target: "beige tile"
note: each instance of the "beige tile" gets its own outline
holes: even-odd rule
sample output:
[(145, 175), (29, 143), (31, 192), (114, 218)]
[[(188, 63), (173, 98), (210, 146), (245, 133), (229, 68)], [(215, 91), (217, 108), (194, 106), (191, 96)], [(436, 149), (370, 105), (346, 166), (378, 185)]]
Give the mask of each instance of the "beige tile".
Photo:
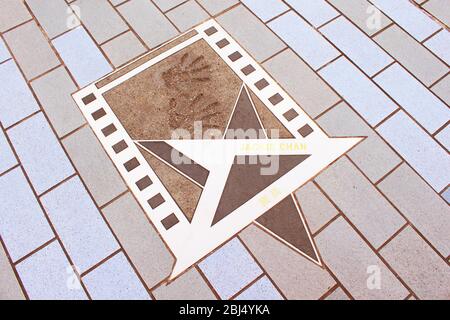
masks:
[(67, 137), (63, 140), (63, 144), (81, 177), (92, 194), (94, 199), (100, 207), (127, 189), (119, 174), (94, 134), (90, 128), (86, 126)]
[(264, 63), (264, 67), (284, 88), (299, 104), (311, 117), (315, 117), (339, 101), (340, 99), (335, 92), (308, 67), (292, 50), (289, 49), (277, 55)]
[(37, 19), (42, 27), (49, 37), (49, 38), (53, 38), (76, 26), (76, 22), (79, 20), (72, 15), (69, 10), (70, 10), (65, 0), (54, 0), (50, 1), (32, 0), (26, 0), (26, 1), (34, 15)]
[(431, 89), (435, 94), (448, 104), (450, 105), (450, 72), (447, 76), (434, 85)]
[[(382, 261), (359, 236), (344, 219), (340, 217), (328, 226), (315, 237), (319, 252), (327, 265), (342, 284), (350, 293), (356, 299), (404, 299), (409, 293)], [(377, 286), (377, 282), (372, 280), (378, 275), (380, 276), (380, 286)]]
[(17, 25), (26, 21), (32, 18), (22, 1), (6, 0), (0, 0), (0, 32), (3, 32)]
[(439, 257), (411, 227), (407, 227), (381, 250), (381, 254), (417, 296), (422, 299), (444, 299), (448, 300), (450, 297), (450, 269), (447, 263)]
[(21, 300), (26, 299), (24, 295), (14, 272), (10, 264), (2, 245), (0, 243), (0, 300)]
[(450, 255), (450, 208), (441, 197), (436, 194), (433, 189), (426, 184), (408, 165), (403, 164), (382, 181), (379, 185), (380, 189), (406, 217), (438, 250), (442, 255), (446, 257)]
[(110, 204), (102, 210), (108, 222), (124, 250), (128, 255), (146, 284), (150, 289), (156, 285), (170, 274), (174, 260), (172, 256), (134, 198), (129, 192)]
[(330, 295), (325, 298), (325, 300), (350, 300), (349, 296), (339, 287), (337, 289), (333, 291)]
[(181, 32), (183, 32), (208, 19), (209, 15), (199, 6), (197, 2), (191, 0), (183, 4), (166, 13), (166, 15), (177, 27)]
[(197, 270), (198, 269), (192, 268), (169, 284), (162, 284), (152, 292), (157, 300), (215, 300), (216, 298)]
[(281, 291), (285, 295), (287, 299), (318, 299), (336, 284), (335, 282), (326, 270), (320, 267), (297, 252), (291, 249), (254, 225), (252, 225), (240, 232), (240, 237), (264, 269)]
[(312, 233), (314, 233), (323, 226), (334, 217), (338, 214), (337, 210), (327, 198), (321, 192), (314, 184), (313, 182), (309, 182), (305, 185), (297, 190), (295, 194), (297, 198), (308, 225)]
[(450, 0), (430, 0), (422, 6), (425, 9), (435, 17), (448, 26), (450, 26)]
[(236, 0), (197, 0), (198, 3), (204, 8), (212, 15), (215, 15), (238, 3), (240, 1)]
[(448, 68), (428, 50), (396, 25), (390, 27), (374, 37), (374, 40), (406, 68), (427, 86), (432, 84), (443, 76), (448, 72)]
[(383, 196), (357, 169), (347, 158), (342, 158), (318, 176), (316, 180), (324, 191), (334, 202), (375, 248), (379, 247), (391, 236), (405, 224), (405, 220), (401, 216), (389, 203)]
[(34, 21), (31, 21), (23, 25), (4, 34), (5, 39), (27, 79), (31, 79), (60, 64), (60, 62), (42, 33)]
[(147, 50), (145, 48), (135, 35), (131, 31), (119, 36), (101, 46), (103, 50), (115, 67), (118, 67), (130, 61), (143, 53)]

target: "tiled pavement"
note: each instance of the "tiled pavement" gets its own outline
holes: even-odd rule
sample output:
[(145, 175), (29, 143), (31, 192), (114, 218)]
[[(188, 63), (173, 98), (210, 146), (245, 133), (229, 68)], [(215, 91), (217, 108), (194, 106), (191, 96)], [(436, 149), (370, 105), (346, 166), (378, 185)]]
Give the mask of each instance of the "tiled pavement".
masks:
[[(449, 156), (450, 84), (450, 2), (446, 0), (409, 1), (405, 0), (187, 0), (75, 0), (0, 0), (0, 237), (0, 299), (63, 299), (379, 299), (450, 299), (450, 160)], [(331, 136), (368, 136), (365, 141), (295, 193), (324, 263), (321, 267), (293, 251), (253, 224), (169, 285), (165, 283), (174, 262), (173, 257), (124, 183), (70, 96), (73, 92), (210, 17), (214, 17), (290, 94), (307, 113)]]

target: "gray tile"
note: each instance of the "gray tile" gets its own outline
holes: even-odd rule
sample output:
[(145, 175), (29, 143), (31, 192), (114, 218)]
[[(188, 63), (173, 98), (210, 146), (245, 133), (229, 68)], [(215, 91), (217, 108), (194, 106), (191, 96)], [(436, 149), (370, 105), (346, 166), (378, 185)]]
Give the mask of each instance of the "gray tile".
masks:
[[(268, 58), (285, 47), (282, 41), (274, 34), (259, 20), (248, 10), (242, 6), (238, 6), (218, 17), (217, 21), (250, 53), (256, 60), (260, 62)], [(236, 23), (237, 20), (241, 23)]]
[(374, 81), (380, 85), (394, 100), (418, 122), (431, 134), (432, 134), (450, 120), (450, 112), (449, 108), (418, 81), (414, 78), (402, 67), (399, 64), (395, 63), (374, 78)]
[(450, 151), (450, 125), (448, 125), (434, 137), (448, 150), (446, 151)]
[(263, 21), (265, 22), (271, 19), (289, 9), (289, 7), (282, 2), (277, 0), (242, 0), (241, 2), (243, 3), (252, 11)]
[(357, 169), (347, 158), (342, 158), (335, 163), (317, 177), (316, 180), (324, 191), (336, 204), (341, 210), (360, 231), (375, 248), (379, 247), (391, 236), (405, 224), (404, 220), (400, 215), (361, 173)]
[(89, 31), (96, 42), (100, 44), (113, 37), (127, 30), (128, 28), (126, 24), (107, 0), (98, 0), (94, 1), (86, 0), (78, 0), (72, 3), (73, 5), (78, 6), (80, 11), (80, 18), (84, 25)]
[(448, 10), (450, 3), (446, 0), (431, 0), (429, 1), (423, 5), (423, 8), (427, 10), (429, 12), (435, 17), (448, 26), (450, 25), (450, 11)]
[(0, 32), (3, 32), (19, 24), (31, 19), (31, 16), (22, 1), (0, 0)]
[(0, 131), (0, 155), (1, 153), (0, 162), (0, 174), (17, 164), (17, 160), (9, 144), (3, 131), (1, 129)]
[(252, 224), (240, 233), (240, 237), (267, 273), (287, 299), (301, 300), (318, 299), (335, 285), (335, 281), (327, 271), (271, 236)]
[(151, 299), (148, 293), (142, 284), (123, 253), (120, 252), (108, 260), (83, 277), (83, 281), (92, 299), (97, 300), (147, 300)]
[(178, 32), (170, 22), (158, 9), (152, 2), (144, 0), (131, 0), (118, 7), (120, 12), (139, 36), (141, 37), (148, 47), (153, 48), (172, 38), (178, 34)]
[(16, 267), (20, 277), (31, 300), (85, 300), (87, 297), (71, 267), (71, 266), (57, 240), (53, 242), (17, 265)]
[(228, 299), (260, 275), (262, 271), (242, 244), (237, 238), (233, 238), (233, 239), (220, 248), (201, 262), (199, 266), (203, 273), (222, 299)]
[(375, 36), (374, 40), (407, 69), (426, 85), (428, 86), (432, 84), (443, 76), (448, 72), (448, 68), (428, 50), (404, 31), (396, 25), (394, 25)]
[(236, 4), (239, 3), (239, 0), (197, 0), (198, 3), (204, 8), (212, 15), (214, 15), (218, 14), (223, 11)]
[(69, 255), (74, 263), (81, 273), (85, 271), (111, 254), (119, 248), (119, 247), (111, 232), (78, 177), (73, 177), (48, 193), (41, 198), (42, 203), (53, 225)]
[(403, 164), (383, 180), (379, 185), (380, 189), (406, 217), (437, 249), (442, 255), (446, 257), (450, 255), (450, 225), (450, 207), (407, 165)]
[(102, 210), (106, 219), (117, 237), (121, 245), (142, 277), (148, 288), (152, 288), (170, 275), (174, 261), (172, 256), (141, 208), (131, 194), (127, 193), (116, 200), (107, 206)]
[(450, 172), (448, 169), (450, 166), (450, 160), (446, 151), (415, 123), (401, 110), (376, 129), (388, 142), (438, 193), (444, 189), (450, 181)]
[(77, 27), (52, 41), (53, 44), (76, 81), (80, 87), (83, 87), (112, 71), (111, 67), (101, 52), (87, 33), (83, 27)]
[(164, 12), (165, 12), (174, 7), (182, 3), (187, 0), (153, 0), (154, 3)]
[(74, 130), (86, 122), (84, 118), (74, 101), (71, 94), (78, 89), (71, 79), (64, 67), (60, 67), (56, 69), (32, 82), (31, 85), (56, 132), (59, 137), (63, 136)]
[(450, 274), (448, 264), (437, 255), (415, 231), (411, 227), (407, 227), (381, 250), (381, 254), (417, 296), (422, 299), (448, 299), (450, 296)]
[(315, 70), (316, 70), (340, 55), (340, 54), (317, 30), (312, 27), (302, 18), (293, 11), (289, 11), (289, 12), (271, 21), (268, 26), (303, 59)]
[(3, 83), (0, 87), (0, 120), (4, 127), (8, 127), (29, 115), (39, 110), (39, 107), (23, 77), (13, 60), (0, 64), (0, 83)]
[(10, 54), (3, 40), (0, 37), (0, 63), (7, 60), (7, 59), (11, 58)]
[(450, 104), (450, 72), (446, 77), (441, 80), (430, 89), (439, 97), (448, 104)]
[(167, 13), (166, 15), (175, 25), (181, 32), (185, 31), (202, 22), (206, 20), (210, 17), (194, 0), (190, 0)]
[(350, 299), (346, 293), (339, 287), (335, 290), (329, 295), (324, 299), (326, 300), (350, 300)]
[(10, 129), (7, 133), (9, 136), (17, 154), (35, 189), (38, 194), (42, 193), (74, 173), (74, 169), (67, 158), (60, 144), (42, 113), (38, 113), (25, 121)]
[[(386, 266), (383, 262), (358, 235), (344, 219), (341, 217), (334, 221), (322, 231), (315, 238), (319, 251), (326, 264), (355, 299), (384, 299), (389, 300), (406, 298), (409, 294), (408, 290), (402, 285), (396, 277)], [(379, 277), (379, 287), (377, 287), (376, 277)]]
[(342, 102), (320, 117), (317, 122), (328, 135), (335, 137), (360, 136), (366, 136), (367, 138), (349, 152), (348, 155), (367, 176), (372, 182), (376, 182), (402, 161), (389, 146), (389, 145), (380, 138), (346, 103)]
[(70, 22), (69, 15), (70, 10), (68, 6), (64, 0), (54, 0), (50, 1), (32, 0), (26, 0), (26, 2), (37, 19), (39, 23), (47, 34), (49, 38), (53, 38), (63, 33), (71, 28), (72, 24), (68, 23)]
[(157, 300), (215, 300), (216, 297), (195, 268), (191, 268), (185, 273), (168, 284), (164, 283), (162, 284), (152, 292)]
[(267, 277), (268, 276), (264, 276), (243, 292), (237, 296), (234, 300), (284, 300), (282, 296)]
[(317, 0), (313, 1), (305, 0), (287, 0), (286, 2), (304, 18), (309, 22), (315, 27), (318, 27), (329, 21), (339, 15), (337, 11), (324, 0)]
[(393, 101), (375, 85), (372, 81), (345, 58), (341, 57), (318, 72), (325, 80), (371, 125), (374, 126), (379, 123), (398, 108)]
[(119, 36), (101, 46), (103, 50), (115, 67), (118, 67), (130, 61), (143, 53), (147, 50), (145, 48), (135, 35), (131, 31)]
[(92, 131), (89, 127), (84, 127), (64, 139), (63, 144), (80, 175), (89, 190), (92, 194), (96, 202), (100, 207), (127, 189), (118, 172), (104, 150)]
[(288, 49), (277, 55), (263, 64), (265, 68), (284, 88), (298, 103), (302, 108), (306, 112), (312, 117), (316, 117), (324, 111), (339, 101), (340, 99), (330, 87), (292, 51)]
[(295, 196), (296, 196), (307, 223), (312, 233), (314, 233), (317, 231), (329, 221), (338, 214), (337, 210), (327, 198), (321, 192), (313, 182), (309, 182), (303, 186), (295, 192)]
[(51, 48), (43, 34), (34, 21), (32, 21), (8, 32), (3, 35), (6, 41), (17, 61), (27, 79), (31, 79), (39, 75), (60, 64), (59, 60)]
[(6, 253), (4, 250), (2, 245), (0, 243), (0, 284), (1, 282), (0, 291), (0, 300), (24, 300), (25, 297), (20, 286), (19, 282), (9, 261)]
[(17, 168), (0, 177), (0, 197), (2, 200), (0, 203), (0, 234), (5, 244), (13, 262), (14, 262), (29, 253), (54, 237), (54, 235), (46, 219), (44, 214), (35, 197), (27, 181), (20, 168)]

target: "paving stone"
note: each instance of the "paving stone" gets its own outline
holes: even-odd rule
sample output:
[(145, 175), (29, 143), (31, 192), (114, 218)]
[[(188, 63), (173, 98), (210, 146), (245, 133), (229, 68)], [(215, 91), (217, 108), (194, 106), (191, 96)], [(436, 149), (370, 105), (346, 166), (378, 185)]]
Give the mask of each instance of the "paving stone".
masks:
[(20, 168), (17, 168), (0, 177), (0, 195), (2, 200), (0, 203), (0, 212), (2, 213), (0, 219), (0, 234), (6, 246), (12, 260), (14, 262), (29, 253), (54, 237), (54, 235), (46, 219), (44, 214), (35, 197), (27, 181)]
[(315, 27), (318, 27), (338, 16), (340, 14), (324, 0), (317, 0), (313, 1), (303, 0), (287, 0), (286, 2), (304, 18)]
[(120, 5), (121, 4), (126, 1), (128, 0), (110, 0), (111, 4), (114, 6)]
[(100, 207), (127, 189), (118, 172), (90, 128), (84, 127), (64, 139), (63, 143), (70, 157), (84, 182), (94, 198), (95, 201)]
[(208, 19), (209, 15), (198, 5), (198, 3), (193, 0), (190, 0), (167, 13), (166, 15), (175, 25), (179, 30), (183, 32), (204, 21)]
[(69, 30), (73, 26), (69, 23), (70, 8), (64, 0), (41, 1), (42, 0), (26, 0), (26, 2), (44, 30), (47, 34), (49, 38), (53, 38)]
[(450, 180), (450, 172), (448, 169), (450, 165), (450, 160), (446, 151), (442, 148), (423, 130), (407, 116), (404, 112), (400, 111), (381, 125), (377, 130), (387, 141), (437, 192), (441, 192), (448, 184)]
[(374, 78), (374, 81), (380, 85), (390, 96), (431, 134), (432, 134), (450, 120), (450, 111), (447, 106), (418, 81), (409, 74), (406, 70), (396, 63), (385, 70)]
[(9, 144), (3, 131), (1, 129), (0, 132), (0, 155), (1, 153), (0, 162), (0, 174), (4, 172), (12, 167), (17, 164), (17, 161), (13, 152)]
[(350, 300), (350, 299), (346, 293), (339, 287), (335, 290), (329, 295), (324, 299), (326, 300)]
[(450, 72), (446, 77), (441, 80), (431, 88), (432, 91), (445, 102), (450, 105)]
[(443, 60), (448, 64), (450, 64), (450, 32), (445, 30), (442, 30), (424, 43), (426, 47), (427, 47), (439, 57)]
[(41, 197), (42, 203), (49, 217), (70, 257), (81, 273), (85, 271), (111, 254), (119, 248), (119, 247), (111, 232), (78, 177), (73, 177), (48, 193)]
[(440, 26), (427, 16), (427, 15), (408, 0), (399, 0), (395, 1), (387, 0), (372, 0), (370, 1), (382, 11), (396, 23), (419, 41), (422, 41), (438, 30)]
[(153, 0), (154, 3), (158, 6), (161, 11), (165, 12), (178, 5), (179, 5), (185, 1), (187, 0)]
[(6, 253), (4, 250), (2, 245), (0, 245), (0, 284), (1, 282), (0, 291), (0, 300), (24, 300), (25, 298), (19, 283), (9, 261)]
[(284, 300), (282, 296), (267, 277), (268, 276), (264, 276), (257, 281), (250, 287), (236, 297), (234, 300)]
[(424, 299), (448, 299), (450, 296), (450, 274), (448, 264), (437, 255), (415, 231), (411, 227), (407, 227), (381, 250), (381, 254), (419, 298)]
[(83, 277), (83, 281), (92, 299), (97, 300), (147, 300), (151, 299), (148, 293), (142, 284), (123, 253), (120, 252), (108, 260)]
[(300, 254), (274, 238), (256, 226), (252, 225), (245, 229), (240, 233), (240, 237), (267, 273), (288, 300), (292, 300), (317, 299), (334, 286), (335, 282), (328, 272)]
[[(268, 58), (285, 47), (282, 41), (274, 34), (259, 20), (248, 10), (241, 5), (228, 11), (216, 19), (243, 47), (259, 62), (260, 62)], [(236, 21), (240, 21), (239, 25)]]
[[(178, 34), (178, 32), (170, 22), (151, 1), (141, 0), (131, 0), (118, 7), (119, 11), (128, 22), (134, 30), (142, 39), (148, 47), (153, 48), (172, 38)], [(161, 3), (169, 4), (171, 1), (163, 0)]]
[(72, 4), (80, 8), (80, 18), (84, 25), (89, 31), (97, 43), (102, 43), (127, 30), (128, 28), (126, 24), (107, 0), (98, 0), (94, 1), (88, 0), (77, 0)]
[(156, 299), (157, 300), (215, 300), (216, 298), (212, 291), (205, 282), (199, 273), (194, 267), (189, 270), (178, 278), (168, 284), (164, 283), (162, 284), (152, 292)]
[(135, 58), (143, 53), (147, 50), (145, 48), (136, 36), (130, 31), (102, 45), (103, 50), (115, 67), (119, 67)]
[(378, 10), (373, 10), (376, 9), (371, 3), (366, 0), (354, 0), (350, 1), (346, 0), (326, 0), (336, 8), (342, 12), (345, 16), (358, 26), (363, 31), (370, 36), (381, 30), (386, 27), (391, 23), (390, 19), (386, 17), (383, 13)]
[(436, 135), (436, 139), (447, 149), (448, 152), (450, 149), (450, 127), (448, 124), (443, 130)]
[(85, 120), (78, 107), (75, 103), (71, 95), (77, 88), (64, 67), (60, 67), (33, 81), (31, 85), (55, 130), (58, 136), (63, 136), (74, 130), (84, 124)]
[(446, 188), (448, 189), (442, 193), (442, 197), (446, 200), (449, 205), (450, 203), (450, 188)]
[(448, 0), (430, 0), (422, 6), (425, 9), (435, 17), (448, 26), (450, 25), (450, 12), (448, 8), (450, 7), (450, 1)]
[(8, 127), (22, 119), (39, 110), (39, 107), (30, 90), (18, 68), (12, 59), (8, 61), (0, 64), (0, 83), (3, 83), (0, 87), (0, 120), (4, 127)]
[(394, 61), (388, 54), (387, 54), (374, 42), (366, 35), (345, 18), (341, 16), (320, 29), (321, 32), (351, 60), (368, 75), (372, 76)]
[(397, 109), (395, 103), (390, 99), (368, 78), (345, 58), (341, 57), (318, 72), (351, 106), (373, 127)]
[(389, 146), (386, 142), (384, 142), (344, 101), (320, 117), (317, 121), (323, 130), (329, 135), (335, 137), (362, 136), (368, 137), (347, 154), (355, 163), (367, 176), (372, 182), (376, 182), (402, 161)]
[(236, 4), (239, 3), (239, 0), (197, 0), (198, 3), (204, 8), (212, 15), (214, 15), (218, 14), (223, 11)]
[[(399, 282), (396, 277), (386, 266), (383, 262), (358, 235), (344, 219), (341, 217), (334, 221), (322, 231), (315, 238), (319, 251), (326, 264), (355, 299), (367, 299), (374, 300), (378, 299), (395, 300), (405, 299), (409, 294), (408, 290)], [(379, 288), (371, 286), (376, 284), (375, 278), (379, 275), (381, 280)]]
[(312, 182), (309, 182), (295, 192), (295, 196), (296, 196), (307, 223), (312, 233), (314, 233), (317, 231), (329, 221), (338, 214), (337, 210), (332, 204), (321, 192)]
[(340, 54), (318, 31), (313, 28), (302, 18), (292, 11), (290, 11), (275, 19), (268, 24), (271, 29), (282, 39), (302, 58), (315, 70), (316, 70), (340, 55)]
[(290, 8), (281, 1), (277, 0), (242, 0), (241, 2), (245, 4), (249, 9), (263, 21), (265, 22), (275, 17), (283, 12), (288, 10)]
[(16, 267), (25, 288), (30, 299), (35, 300), (87, 300), (87, 296), (78, 281), (76, 276), (73, 272), (71, 266), (57, 240), (53, 242), (18, 264)]
[(406, 217), (437, 249), (442, 255), (446, 257), (450, 255), (450, 235), (448, 231), (450, 228), (450, 209), (448, 205), (406, 164), (403, 164), (383, 180), (379, 185), (380, 189)]
[(39, 113), (10, 129), (7, 133), (16, 152), (33, 186), (38, 194), (42, 193), (74, 173), (74, 169), (67, 158), (63, 150), (42, 113)]
[(60, 62), (53, 51), (42, 33), (34, 21), (32, 21), (23, 25), (4, 34), (4, 38), (10, 48), (12, 53), (15, 57), (18, 64), (21, 68), (26, 78), (31, 79), (42, 74), (52, 68), (57, 66)]
[(77, 27), (52, 41), (59, 54), (80, 87), (83, 87), (112, 71), (111, 67), (103, 55), (84, 29), (83, 27)]
[(347, 158), (341, 158), (316, 178), (317, 182), (324, 191), (336, 204), (349, 219), (360, 231), (375, 248), (380, 247), (391, 236), (405, 224), (405, 220), (400, 215), (361, 173), (356, 168)]
[(0, 63), (1, 63), (11, 58), (10, 54), (3, 40), (1, 38), (0, 41)]
[(222, 299), (228, 299), (260, 275), (262, 271), (237, 237), (233, 239), (220, 248), (201, 262), (199, 266), (203, 273)]
[(106, 219), (117, 237), (122, 247), (129, 257), (146, 284), (150, 289), (170, 275), (174, 261), (170, 253), (136, 201), (129, 192), (116, 200), (107, 206), (102, 210)]
[(265, 68), (284, 88), (299, 104), (310, 116), (314, 118), (329, 108), (340, 100), (335, 92), (307, 66), (294, 52), (289, 49), (282, 52), (264, 63)]
[(0, 0), (0, 32), (3, 32), (32, 18), (22, 1)]
[(404, 31), (397, 26), (393, 25), (374, 37), (374, 40), (407, 69), (426, 85), (428, 86), (432, 84), (443, 76), (448, 72), (448, 68), (428, 50)]

